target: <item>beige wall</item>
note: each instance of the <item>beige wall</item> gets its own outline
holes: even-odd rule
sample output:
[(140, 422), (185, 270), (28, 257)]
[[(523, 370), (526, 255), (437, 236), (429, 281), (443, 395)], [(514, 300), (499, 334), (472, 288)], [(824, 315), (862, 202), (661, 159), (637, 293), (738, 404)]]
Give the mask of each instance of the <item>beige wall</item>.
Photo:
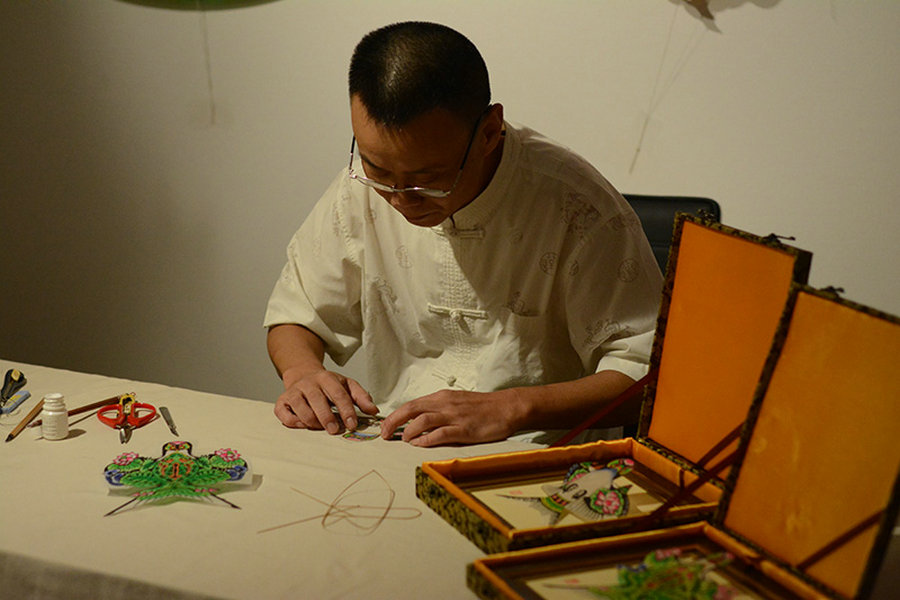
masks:
[[(285, 243), (335, 173), (344, 165), (350, 139), (344, 75), (351, 48), (365, 32), (388, 22), (415, 18), (442, 21), (467, 33), (482, 50), (492, 72), (495, 99), (505, 104), (508, 118), (529, 124), (583, 153), (623, 192), (704, 195), (720, 201), (725, 223), (756, 233), (794, 235), (797, 245), (814, 252), (811, 284), (844, 286), (848, 298), (900, 314), (898, 265), (900, 121), (900, 3), (894, 1), (816, 0), (711, 0), (717, 24), (710, 28), (675, 0), (444, 1), (372, 2), (282, 0), (255, 7), (204, 13), (149, 8), (115, 0), (0, 2), (0, 290), (0, 357), (153, 381), (270, 401), (280, 390), (265, 353), (261, 321), (269, 290), (282, 264)], [(215, 118), (212, 123), (204, 43), (204, 22), (208, 39)], [(637, 162), (634, 158), (644, 124), (648, 123)]]

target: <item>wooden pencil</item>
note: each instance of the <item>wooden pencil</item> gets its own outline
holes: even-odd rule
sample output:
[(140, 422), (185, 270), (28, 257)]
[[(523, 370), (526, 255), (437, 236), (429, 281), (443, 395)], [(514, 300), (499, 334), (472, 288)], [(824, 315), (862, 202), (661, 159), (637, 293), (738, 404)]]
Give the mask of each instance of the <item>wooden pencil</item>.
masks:
[(42, 409), (44, 402), (43, 397), (26, 416), (12, 431), (6, 438), (5, 442), (8, 442), (15, 438), (25, 427), (28, 423), (32, 421)]
[[(67, 412), (68, 417), (100, 408), (104, 406), (116, 403), (119, 400), (120, 396), (115, 396), (110, 398), (98, 401), (72, 409)], [(28, 425), (28, 427), (35, 427), (41, 425), (42, 421), (43, 420), (40, 419)]]

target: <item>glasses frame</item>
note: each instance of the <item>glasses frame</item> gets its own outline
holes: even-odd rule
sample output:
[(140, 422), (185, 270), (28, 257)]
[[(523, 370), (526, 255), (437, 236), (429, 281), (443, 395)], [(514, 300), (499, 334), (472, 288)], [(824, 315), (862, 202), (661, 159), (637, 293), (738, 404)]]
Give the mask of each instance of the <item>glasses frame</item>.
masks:
[(453, 192), (460, 180), (473, 144), (476, 134), (484, 117), (493, 105), (489, 105), (478, 118), (473, 129), (454, 182), (448, 190), (415, 186), (399, 188), (384, 184), (355, 172), (352, 166), (356, 139), (354, 134), (352, 137), (348, 169), (348, 175), (349, 179), (357, 181), (362, 184), (382, 192), (394, 194), (414, 194), (431, 198), (446, 198)]

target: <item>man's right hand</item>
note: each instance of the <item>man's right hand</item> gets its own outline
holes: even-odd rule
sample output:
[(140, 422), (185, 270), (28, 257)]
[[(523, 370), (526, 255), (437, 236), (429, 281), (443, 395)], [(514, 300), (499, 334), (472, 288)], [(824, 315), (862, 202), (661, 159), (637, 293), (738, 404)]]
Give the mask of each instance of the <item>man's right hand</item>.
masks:
[(293, 428), (324, 429), (332, 434), (338, 433), (344, 427), (352, 431), (357, 427), (356, 406), (365, 414), (375, 415), (378, 411), (370, 396), (357, 381), (327, 370), (323, 365), (324, 353), (324, 344), (313, 332), (299, 325), (286, 324), (271, 327), (267, 335), (267, 346), (271, 359), (284, 383), (285, 391), (276, 401), (274, 413), (285, 426)]
[[(344, 429), (355, 430), (357, 426), (356, 406), (366, 414), (372, 415), (377, 414), (378, 409), (365, 389), (356, 381), (334, 372), (324, 369), (304, 375), (288, 385), (284, 393), (277, 399), (274, 411), (279, 420), (289, 428), (324, 429), (331, 434), (335, 434)], [(289, 378), (289, 373), (285, 373), (286, 383)]]

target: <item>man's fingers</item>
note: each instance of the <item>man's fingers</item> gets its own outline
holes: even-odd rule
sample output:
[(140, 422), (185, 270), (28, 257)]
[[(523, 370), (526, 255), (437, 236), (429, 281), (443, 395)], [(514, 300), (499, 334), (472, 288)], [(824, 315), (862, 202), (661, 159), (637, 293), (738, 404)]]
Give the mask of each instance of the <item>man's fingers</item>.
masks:
[(449, 425), (425, 432), (409, 440), (410, 445), (420, 447), (428, 447), (458, 443), (466, 443), (459, 429)]
[[(449, 424), (447, 416), (439, 412), (429, 410), (427, 403), (417, 400), (408, 403), (399, 408), (385, 418), (381, 427), (381, 437), (387, 440), (399, 438), (406, 442), (411, 442), (426, 433)], [(432, 445), (442, 440), (446, 433), (436, 437), (436, 441), (418, 445)]]
[(331, 434), (337, 434), (341, 429), (342, 423), (346, 423), (346, 420), (333, 410), (331, 402), (324, 394), (320, 393), (316, 395), (314, 400), (310, 398), (309, 403), (311, 408), (314, 413), (317, 420), (326, 431)]
[(303, 423), (289, 407), (286, 402), (279, 399), (275, 404), (274, 411), (275, 415), (284, 426), (292, 428), (303, 428)]
[(295, 395), (283, 394), (276, 402), (274, 412), (279, 419), (285, 426), (293, 428), (320, 429), (321, 427), (313, 412), (306, 404), (305, 400), (299, 399)]
[(418, 415), (407, 423), (403, 433), (402, 441), (410, 442), (414, 439), (428, 432), (435, 430), (442, 426), (447, 424), (447, 420), (440, 413), (432, 412), (426, 412)]
[(298, 381), (281, 395), (276, 403), (275, 414), (284, 425), (295, 428), (324, 429), (331, 434), (339, 433), (343, 426), (354, 431), (358, 425), (356, 407), (368, 414), (375, 414), (379, 411), (369, 395), (358, 382), (333, 372), (323, 371)]
[(379, 410), (369, 394), (357, 381), (348, 378), (346, 381), (347, 388), (355, 405), (359, 407), (362, 412), (371, 415), (377, 414)]
[(504, 407), (496, 404), (486, 404), (484, 394), (444, 390), (408, 402), (386, 417), (382, 425), (382, 438), (391, 439), (400, 426), (406, 424), (401, 439), (415, 446), (430, 446), (486, 442), (506, 438), (510, 433), (508, 424), (504, 419)]
[(418, 413), (415, 412), (416, 401), (412, 401), (400, 407), (390, 414), (382, 421), (381, 428), (381, 437), (387, 440), (392, 439), (395, 432), (399, 427), (405, 424)]
[[(339, 428), (336, 417), (331, 412), (328, 398), (318, 385), (311, 385), (307, 382), (295, 385), (284, 392), (279, 398), (276, 404), (283, 403), (286, 408), (276, 413), (285, 425), (317, 430), (327, 428), (330, 421), (335, 431)], [(296, 419), (291, 419), (290, 413), (294, 414)]]
[(331, 405), (327, 407), (330, 414), (323, 423), (327, 431), (333, 434), (339, 432), (341, 423), (349, 430), (355, 430), (358, 424), (354, 399), (352, 395), (353, 391), (352, 384), (355, 384), (362, 391), (361, 385), (352, 380), (341, 376), (333, 378), (323, 382), (322, 389)]

